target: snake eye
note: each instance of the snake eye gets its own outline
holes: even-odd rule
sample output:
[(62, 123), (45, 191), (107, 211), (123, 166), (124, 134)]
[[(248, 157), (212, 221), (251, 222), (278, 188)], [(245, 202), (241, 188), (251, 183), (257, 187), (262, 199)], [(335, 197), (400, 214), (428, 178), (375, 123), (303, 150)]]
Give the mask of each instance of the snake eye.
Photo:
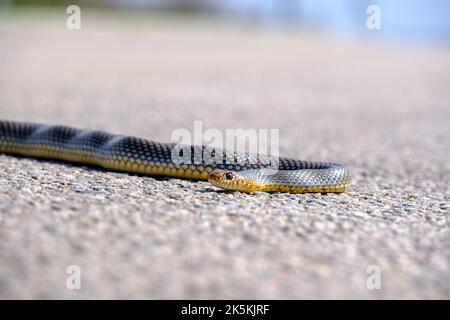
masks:
[(225, 175), (226, 180), (232, 180), (233, 178), (233, 173), (231, 172), (227, 172)]

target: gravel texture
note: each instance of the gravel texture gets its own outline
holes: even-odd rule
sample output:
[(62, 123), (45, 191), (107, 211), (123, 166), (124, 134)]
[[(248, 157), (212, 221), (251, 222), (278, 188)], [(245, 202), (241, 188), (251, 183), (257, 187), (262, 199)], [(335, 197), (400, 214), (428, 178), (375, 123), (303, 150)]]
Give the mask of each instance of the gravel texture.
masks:
[[(308, 160), (334, 161), (349, 165), (355, 181), (347, 194), (249, 194), (222, 192), (207, 183), (124, 174), (57, 162), (0, 155), (0, 298), (271, 298), (358, 298), (362, 299), (407, 298), (450, 299), (450, 237), (449, 228), (450, 198), (450, 51), (446, 48), (334, 38), (296, 32), (281, 33), (264, 30), (189, 21), (167, 22), (163, 20), (83, 13), (82, 31), (68, 31), (65, 27), (65, 10), (50, 15), (14, 14), (0, 13), (0, 118), (91, 128), (167, 141), (177, 127), (192, 130), (194, 120), (202, 120), (204, 128), (280, 128), (280, 154)], [(68, 290), (66, 284), (68, 265), (81, 267), (82, 290)], [(368, 267), (374, 265), (381, 269), (381, 289), (372, 291), (366, 286)]]

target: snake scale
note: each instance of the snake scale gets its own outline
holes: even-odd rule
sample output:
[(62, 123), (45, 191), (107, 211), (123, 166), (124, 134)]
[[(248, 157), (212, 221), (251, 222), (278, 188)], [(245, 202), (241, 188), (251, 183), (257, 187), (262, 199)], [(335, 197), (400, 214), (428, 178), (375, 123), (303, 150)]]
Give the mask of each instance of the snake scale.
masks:
[[(253, 154), (231, 152), (206, 146), (186, 146), (181, 153), (187, 152), (189, 161), (182, 162), (173, 160), (174, 152), (178, 145), (174, 143), (162, 143), (135, 137), (111, 134), (106, 132), (76, 129), (70, 127), (6, 121), (0, 121), (0, 153), (59, 160), (101, 167), (112, 170), (150, 175), (161, 175), (180, 178), (205, 180), (222, 189), (249, 192), (259, 191), (300, 193), (309, 192), (345, 192), (350, 184), (351, 178), (349, 170), (342, 165), (330, 163), (305, 161), (279, 157), (276, 162), (277, 170), (273, 170), (273, 163), (268, 156)], [(210, 155), (210, 158), (200, 155)]]

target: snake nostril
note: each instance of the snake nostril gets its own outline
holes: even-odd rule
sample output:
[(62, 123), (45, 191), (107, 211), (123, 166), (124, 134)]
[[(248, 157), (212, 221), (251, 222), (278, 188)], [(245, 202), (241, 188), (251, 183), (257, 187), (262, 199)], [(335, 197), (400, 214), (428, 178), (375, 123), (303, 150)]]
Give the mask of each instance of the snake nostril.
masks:
[(217, 180), (221, 178), (221, 176), (220, 172), (216, 171), (214, 171), (209, 174), (209, 178), (212, 179)]

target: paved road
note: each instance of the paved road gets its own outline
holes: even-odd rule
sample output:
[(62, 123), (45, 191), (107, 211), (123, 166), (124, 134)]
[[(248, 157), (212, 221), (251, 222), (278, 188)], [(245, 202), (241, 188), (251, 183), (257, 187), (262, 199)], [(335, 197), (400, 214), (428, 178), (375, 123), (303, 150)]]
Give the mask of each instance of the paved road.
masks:
[[(242, 194), (221, 192), (206, 183), (128, 175), (55, 162), (0, 155), (0, 298), (365, 298), (450, 298), (449, 184), (450, 170), (450, 90), (450, 57), (448, 49), (363, 41), (359, 42), (293, 32), (286, 34), (185, 22), (177, 24), (84, 14), (82, 31), (66, 31), (64, 13), (41, 18), (25, 15), (1, 17), (0, 32), (0, 118), (92, 128), (168, 141), (176, 128), (193, 129), (194, 120), (202, 120), (204, 128), (280, 128), (280, 150), (283, 155), (312, 160), (330, 160), (350, 165), (355, 181), (349, 192), (341, 195)], [(67, 267), (73, 264), (81, 268), (81, 290), (66, 289)], [(369, 265), (381, 270), (381, 290), (370, 290), (367, 285)]]

